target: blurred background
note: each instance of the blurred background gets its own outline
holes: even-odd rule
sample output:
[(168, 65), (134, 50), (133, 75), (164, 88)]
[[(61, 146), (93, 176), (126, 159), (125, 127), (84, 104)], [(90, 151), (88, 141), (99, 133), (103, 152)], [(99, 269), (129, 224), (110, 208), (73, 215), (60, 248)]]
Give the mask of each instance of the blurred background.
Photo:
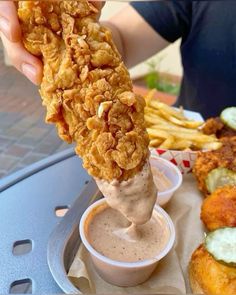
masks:
[[(157, 68), (160, 72), (169, 73), (173, 75), (175, 75), (179, 77), (182, 76), (182, 67), (179, 52), (180, 40), (178, 40), (178, 41), (172, 44), (167, 48), (162, 51), (156, 55), (150, 60), (152, 60), (156, 61), (156, 64)], [(126, 3), (112, 2), (107, 2), (102, 11), (101, 19), (104, 20), (108, 19), (111, 17), (126, 5), (128, 5)], [(150, 69), (147, 62), (145, 60), (145, 62), (137, 66), (130, 71), (133, 78), (136, 78), (142, 76), (147, 73)]]
[[(44, 122), (45, 111), (41, 104), (41, 100), (37, 88), (23, 76), (11, 67), (0, 42), (0, 178), (4, 177), (46, 157), (70, 147), (68, 144), (62, 142), (58, 137), (54, 126), (46, 124)], [(179, 52), (180, 41), (179, 40), (150, 59), (135, 67), (129, 70), (135, 86), (135, 91), (141, 94), (146, 94), (149, 88), (157, 88), (157, 97), (164, 100), (170, 104), (174, 103), (179, 91), (179, 87), (182, 75), (182, 69)], [(117, 2), (112, 2), (105, 5), (102, 13), (101, 20), (107, 20), (120, 10), (126, 4)]]

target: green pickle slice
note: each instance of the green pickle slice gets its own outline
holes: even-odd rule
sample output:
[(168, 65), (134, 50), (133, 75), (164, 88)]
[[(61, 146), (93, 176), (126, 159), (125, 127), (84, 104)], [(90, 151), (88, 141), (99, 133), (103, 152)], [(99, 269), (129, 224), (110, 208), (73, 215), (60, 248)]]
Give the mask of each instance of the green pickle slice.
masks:
[(205, 180), (206, 185), (207, 189), (210, 193), (212, 193), (218, 188), (227, 185), (236, 185), (236, 172), (233, 171), (226, 168), (220, 167), (217, 168), (212, 170), (208, 173), (208, 174)]
[(236, 227), (227, 227), (223, 228), (220, 228), (207, 234), (207, 235), (205, 239), (205, 246), (208, 252), (219, 262), (227, 265), (232, 267), (236, 267)]
[(224, 123), (229, 127), (233, 129), (234, 130), (236, 130), (236, 107), (231, 107), (224, 109), (221, 113), (220, 118), (222, 121)]

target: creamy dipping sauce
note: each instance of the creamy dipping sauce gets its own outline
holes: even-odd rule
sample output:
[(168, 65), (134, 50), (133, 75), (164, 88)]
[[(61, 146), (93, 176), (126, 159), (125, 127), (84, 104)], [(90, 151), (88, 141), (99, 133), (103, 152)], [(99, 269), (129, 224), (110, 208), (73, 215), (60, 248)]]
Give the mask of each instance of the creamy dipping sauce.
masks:
[(154, 210), (151, 219), (145, 224), (137, 226), (133, 225), (118, 211), (107, 206), (102, 205), (95, 210), (96, 211), (91, 213), (85, 226), (85, 231), (89, 242), (95, 250), (104, 256), (117, 261), (128, 262), (135, 262), (153, 258), (159, 254), (164, 248), (169, 240), (170, 232), (168, 226), (163, 218)]
[(161, 171), (157, 168), (152, 166), (151, 168), (153, 176), (154, 182), (159, 192), (162, 192), (167, 190), (171, 188), (172, 187), (172, 183), (166, 175)]
[(132, 178), (127, 181), (118, 182), (117, 180), (110, 182), (104, 180), (96, 179), (96, 183), (106, 199), (109, 206), (119, 211), (131, 222), (135, 224), (144, 224), (151, 218), (153, 209), (156, 202), (157, 196), (157, 190), (153, 180), (153, 178), (149, 162), (147, 162), (144, 166), (141, 172), (140, 172)]

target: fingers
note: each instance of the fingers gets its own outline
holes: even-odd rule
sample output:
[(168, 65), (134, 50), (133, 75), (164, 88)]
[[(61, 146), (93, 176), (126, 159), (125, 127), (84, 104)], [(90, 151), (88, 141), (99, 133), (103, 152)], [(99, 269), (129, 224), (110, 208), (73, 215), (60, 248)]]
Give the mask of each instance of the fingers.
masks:
[(10, 60), (13, 65), (21, 72), (31, 81), (36, 85), (40, 84), (42, 77), (42, 65), (39, 59), (38, 59), (29, 53), (28, 53), (24, 47), (21, 42), (15, 43), (9, 41), (5, 36), (6, 35), (1, 34), (2, 41), (7, 53)]
[(16, 7), (14, 1), (0, 1), (0, 30), (9, 40), (13, 42), (17, 42), (20, 40), (21, 36), (21, 32), (17, 14)]
[(21, 31), (16, 8), (14, 1), (0, 1), (0, 36), (9, 58), (10, 62), (31, 81), (35, 84), (40, 84), (42, 77), (42, 65), (40, 61), (35, 57), (26, 51), (21, 41)]

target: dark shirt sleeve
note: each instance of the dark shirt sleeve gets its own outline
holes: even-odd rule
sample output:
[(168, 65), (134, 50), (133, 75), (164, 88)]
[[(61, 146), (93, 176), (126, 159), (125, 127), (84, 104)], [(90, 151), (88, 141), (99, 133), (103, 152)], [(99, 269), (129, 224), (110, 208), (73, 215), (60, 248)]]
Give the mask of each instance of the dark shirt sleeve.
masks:
[(153, 28), (157, 32), (165, 39), (170, 42), (174, 42), (179, 38), (186, 39), (191, 27), (191, 14), (192, 10), (191, 5), (191, 1), (149, 1), (147, 2), (132, 2), (131, 6), (132, 5), (137, 11)]

